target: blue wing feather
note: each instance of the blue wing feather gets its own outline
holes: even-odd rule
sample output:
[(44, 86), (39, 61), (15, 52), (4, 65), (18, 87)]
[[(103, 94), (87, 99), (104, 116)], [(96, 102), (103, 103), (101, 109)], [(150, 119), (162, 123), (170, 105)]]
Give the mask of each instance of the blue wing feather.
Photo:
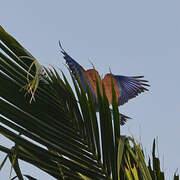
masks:
[(85, 81), (83, 73), (83, 71), (85, 71), (83, 67), (75, 61), (72, 57), (68, 55), (62, 47), (59, 41), (59, 45), (61, 49), (61, 53), (65, 56), (62, 57), (66, 60), (66, 62), (70, 69), (72, 73), (75, 77), (77, 80), (77, 75), (78, 75), (82, 84), (84, 89), (86, 89), (85, 86)]
[(140, 94), (141, 93), (149, 90), (144, 86), (149, 86), (149, 85), (145, 83), (149, 81), (147, 81), (140, 78), (143, 78), (143, 76), (133, 76), (131, 77), (127, 76), (113, 75), (116, 80), (117, 83), (120, 90), (120, 95), (118, 101), (118, 105), (122, 105), (127, 102), (128, 102), (128, 100), (133, 98)]
[(62, 54), (64, 55), (63, 57), (66, 61), (66, 62), (75, 78), (77, 79), (78, 78), (77, 75), (78, 75), (82, 84), (84, 90), (87, 91), (86, 86), (86, 80), (87, 82), (89, 87), (95, 101), (97, 104), (97, 99), (94, 92), (93, 93), (93, 88), (92, 88), (90, 83), (88, 79), (89, 78), (86, 78), (84, 73), (85, 71), (83, 67), (78, 63), (70, 56), (68, 55), (62, 47), (59, 41), (59, 45), (61, 49)]

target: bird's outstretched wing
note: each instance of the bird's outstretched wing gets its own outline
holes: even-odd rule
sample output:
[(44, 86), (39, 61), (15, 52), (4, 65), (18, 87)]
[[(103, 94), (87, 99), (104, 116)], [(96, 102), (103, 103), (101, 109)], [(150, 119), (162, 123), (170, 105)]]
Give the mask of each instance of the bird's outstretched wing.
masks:
[[(59, 41), (59, 45), (61, 49), (61, 53), (63, 54), (63, 58), (67, 61), (66, 62), (75, 78), (78, 79), (76, 78), (80, 78), (80, 80), (82, 84), (84, 89), (86, 89), (84, 74), (85, 70), (82, 66), (75, 61), (72, 57), (68, 55), (64, 49), (63, 49), (61, 44)], [(79, 77), (76, 76), (78, 75)]]
[(68, 55), (64, 49), (63, 49), (61, 44), (59, 41), (59, 45), (61, 49), (61, 52), (64, 56), (64, 60), (65, 58), (66, 62), (74, 75), (76, 74), (76, 72), (80, 75), (82, 71), (85, 71), (83, 67), (75, 61), (72, 57)]
[[(95, 78), (95, 76), (97, 76), (99, 80), (100, 78), (100, 77), (97, 71), (93, 69), (90, 69), (86, 71), (80, 64), (75, 61), (72, 57), (68, 55), (64, 49), (62, 47), (60, 43), (59, 41), (59, 45), (61, 49), (61, 51), (64, 56), (63, 56), (66, 61), (66, 62), (75, 78), (80, 78), (80, 80), (82, 84), (84, 90), (86, 91), (86, 81), (88, 85), (93, 96), (95, 102), (97, 103), (96, 92), (96, 87), (94, 82)], [(80, 77), (77, 77), (78, 76)]]
[(141, 79), (145, 76), (129, 76), (113, 75), (119, 88), (120, 94), (119, 98), (118, 99), (118, 105), (122, 105), (127, 102), (128, 102), (128, 100), (133, 98), (140, 94), (141, 93), (149, 90), (145, 87), (149, 86), (151, 86), (147, 84), (148, 81)]

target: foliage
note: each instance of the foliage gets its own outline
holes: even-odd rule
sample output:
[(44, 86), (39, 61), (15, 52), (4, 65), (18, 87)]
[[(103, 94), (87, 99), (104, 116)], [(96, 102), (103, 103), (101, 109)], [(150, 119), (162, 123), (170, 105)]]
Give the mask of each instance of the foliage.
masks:
[[(0, 151), (5, 153), (6, 155), (0, 166), (0, 171), (8, 158), (9, 158), (19, 180), (23, 180), (24, 178), (33, 179), (38, 178), (27, 175), (23, 175), (18, 160), (22, 160), (37, 167), (48, 174), (57, 179), (94, 180), (105, 179), (122, 180), (131, 179), (140, 180), (145, 179), (149, 180), (164, 179), (164, 174), (160, 169), (160, 161), (155, 155), (155, 140), (153, 144), (152, 163), (150, 159), (148, 165), (146, 165), (144, 154), (140, 145), (132, 138), (120, 135), (119, 110), (116, 101), (115, 92), (112, 93), (113, 99), (112, 111), (110, 108), (105, 92), (101, 95), (97, 82), (98, 106), (99, 111), (97, 114), (93, 98), (87, 85), (87, 93), (84, 91), (80, 82), (72, 77), (76, 96), (68, 81), (62, 72), (62, 78), (55, 69), (46, 69), (42, 67), (34, 57), (0, 26), (0, 117), (0, 134), (14, 142), (14, 146), (10, 149), (0, 145)], [(179, 179), (179, 176), (175, 174), (174, 179)], [(42, 73), (45, 69), (46, 76)]]

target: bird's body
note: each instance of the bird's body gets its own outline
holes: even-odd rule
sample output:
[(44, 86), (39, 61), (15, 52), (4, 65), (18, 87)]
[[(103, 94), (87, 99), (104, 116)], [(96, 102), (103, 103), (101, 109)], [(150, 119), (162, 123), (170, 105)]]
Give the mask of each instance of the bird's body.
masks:
[(105, 92), (109, 102), (109, 104), (112, 104), (112, 87), (111, 80), (113, 80), (114, 88), (116, 95), (116, 100), (118, 103), (118, 99), (120, 95), (120, 92), (117, 84), (115, 80), (116, 79), (113, 79), (111, 74), (106, 74), (104, 78), (105, 79), (101, 79), (101, 78), (98, 72), (94, 69), (90, 69), (84, 72), (86, 78), (87, 77), (92, 88), (96, 98), (97, 98), (96, 81), (96, 77), (100, 88), (101, 96), (102, 94), (102, 89), (104, 84), (105, 90)]
[[(94, 69), (85, 70), (85, 69), (67, 54), (64, 50), (60, 44), (61, 49), (67, 64), (75, 77), (78, 75), (85, 91), (86, 91), (86, 80), (88, 84), (88, 85), (96, 103), (97, 103), (97, 101), (96, 79), (97, 79), (101, 94), (102, 94), (102, 89), (104, 84), (104, 86), (105, 90), (107, 98), (108, 98), (109, 104), (112, 104), (112, 80), (113, 82), (114, 88), (116, 95), (116, 100), (119, 106), (124, 104), (124, 103), (128, 102), (128, 100), (133, 98), (137, 96), (139, 94), (143, 92), (149, 90), (144, 86), (149, 86), (147, 83), (148, 81), (141, 79), (145, 76), (124, 76), (120, 75), (106, 74), (104, 78), (102, 80), (98, 72)], [(129, 117), (126, 116), (121, 114), (121, 118), (122, 118), (121, 124), (124, 124)]]

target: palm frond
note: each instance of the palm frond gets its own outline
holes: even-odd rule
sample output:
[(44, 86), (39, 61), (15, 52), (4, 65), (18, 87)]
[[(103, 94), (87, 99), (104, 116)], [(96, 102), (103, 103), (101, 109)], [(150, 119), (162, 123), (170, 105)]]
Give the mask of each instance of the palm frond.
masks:
[[(153, 170), (149, 164), (149, 170), (146, 165), (141, 147), (131, 138), (120, 135), (120, 118), (118, 106), (116, 100), (113, 83), (112, 80), (112, 87), (113, 91), (112, 96), (113, 102), (111, 111), (104, 89), (102, 95), (97, 81), (97, 87), (98, 103), (99, 113), (96, 112), (96, 105), (90, 90), (86, 81), (86, 86), (87, 92), (85, 92), (79, 79), (75, 80), (72, 74), (71, 75), (76, 95), (69, 82), (64, 74), (60, 75), (55, 68), (48, 69), (44, 68), (32, 55), (0, 26), (0, 117), (0, 133), (15, 144), (12, 149), (0, 145), (0, 151), (6, 153), (10, 160), (18, 178), (23, 179), (18, 160), (22, 160), (35, 166), (57, 179), (73, 179), (77, 180), (86, 179), (91, 179), (95, 180), (106, 179), (120, 180), (129, 179), (154, 179), (152, 174), (156, 171), (155, 167), (159, 167), (159, 163), (157, 160)], [(5, 158), (0, 167), (2, 167), (6, 160)], [(25, 176), (32, 179), (30, 175)], [(156, 159), (154, 155), (152, 159)]]

